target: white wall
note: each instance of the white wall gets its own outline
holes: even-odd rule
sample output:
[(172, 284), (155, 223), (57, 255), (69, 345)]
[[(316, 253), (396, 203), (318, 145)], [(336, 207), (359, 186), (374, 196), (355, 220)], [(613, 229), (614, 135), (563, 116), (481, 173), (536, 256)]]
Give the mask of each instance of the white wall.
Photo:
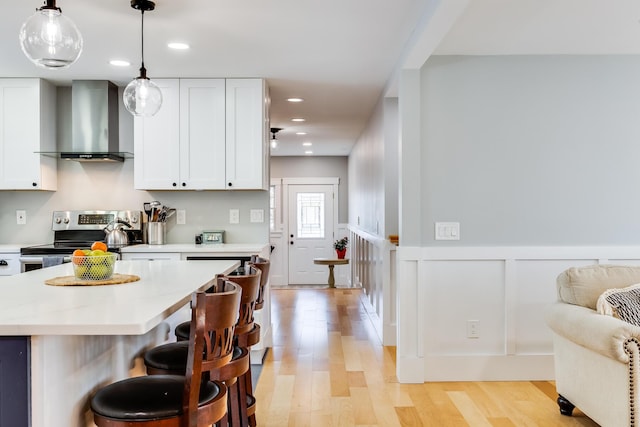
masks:
[[(267, 191), (142, 191), (133, 189), (133, 158), (122, 163), (98, 164), (58, 160), (58, 192), (22, 191), (0, 191), (0, 244), (50, 243), (53, 239), (51, 228), (51, 215), (53, 210), (84, 209), (123, 209), (142, 210), (144, 202), (158, 200), (168, 206), (187, 210), (187, 225), (175, 225), (175, 216), (168, 222), (167, 243), (189, 243), (194, 241), (194, 236), (204, 230), (225, 230), (225, 241), (232, 243), (260, 243), (269, 241), (269, 223), (249, 223), (250, 209), (264, 209), (267, 216), (269, 209), (269, 196)], [(71, 109), (70, 98), (70, 88), (58, 88), (58, 147), (62, 148), (71, 135), (70, 126)], [(133, 152), (133, 117), (120, 105), (120, 150)], [(240, 209), (240, 224), (228, 224), (228, 211), (233, 208)], [(27, 210), (27, 225), (16, 225), (16, 209)]]

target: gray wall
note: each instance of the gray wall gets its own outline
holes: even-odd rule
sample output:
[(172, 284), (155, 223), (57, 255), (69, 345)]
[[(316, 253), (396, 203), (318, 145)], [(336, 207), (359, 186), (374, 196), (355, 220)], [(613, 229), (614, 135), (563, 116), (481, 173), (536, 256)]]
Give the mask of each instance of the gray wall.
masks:
[[(421, 73), (421, 179), (422, 245), (609, 245), (640, 244), (640, 165), (640, 56), (544, 56), (450, 57), (430, 57)], [(434, 221), (459, 221), (461, 225), (461, 240), (456, 242), (433, 240)]]
[(351, 187), (349, 202), (350, 209), (349, 224), (375, 235), (386, 237), (390, 234), (397, 234), (399, 229), (398, 210), (399, 203), (398, 190), (399, 183), (398, 170), (398, 98), (386, 98), (382, 97), (379, 101), (368, 122), (366, 127), (354, 147), (349, 158), (349, 172)]
[[(194, 241), (194, 235), (204, 230), (225, 230), (226, 241), (232, 243), (265, 243), (269, 241), (269, 197), (267, 191), (142, 191), (133, 189), (133, 159), (123, 163), (109, 164), (80, 163), (69, 161), (58, 161), (58, 192), (22, 191), (0, 191), (0, 244), (49, 243), (54, 239), (51, 229), (51, 215), (53, 210), (82, 209), (127, 209), (142, 210), (144, 202), (157, 200), (169, 206), (186, 210), (187, 220), (185, 225), (175, 225), (175, 216), (168, 222), (167, 243), (189, 243)], [(58, 88), (58, 148), (62, 147), (71, 135), (70, 126), (70, 88)], [(133, 120), (131, 115), (120, 105), (120, 150), (133, 152)], [(250, 209), (265, 209), (265, 223), (249, 223)], [(27, 210), (27, 225), (16, 225), (16, 209)], [(240, 209), (240, 224), (229, 225), (229, 209)]]
[(271, 178), (288, 178), (311, 177), (337, 177), (340, 179), (339, 190), (338, 223), (346, 223), (348, 220), (348, 199), (349, 195), (348, 168), (348, 158), (340, 156), (271, 156), (271, 170), (270, 174)]

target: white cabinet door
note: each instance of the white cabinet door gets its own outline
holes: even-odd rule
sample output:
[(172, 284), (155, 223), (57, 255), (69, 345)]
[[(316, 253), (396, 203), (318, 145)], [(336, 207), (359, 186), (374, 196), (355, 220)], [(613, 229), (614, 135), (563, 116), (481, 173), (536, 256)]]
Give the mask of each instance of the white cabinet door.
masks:
[(39, 152), (48, 152), (52, 153), (56, 151), (55, 129), (55, 87), (48, 82), (38, 79), (0, 79), (0, 189), (19, 190), (57, 190), (57, 164), (54, 156), (42, 156)]
[(195, 190), (208, 189), (225, 189), (225, 79), (181, 79), (180, 84), (180, 180), (185, 189)]
[(153, 79), (160, 88), (163, 96), (162, 106), (156, 115), (149, 117), (134, 117), (134, 188), (139, 189), (155, 190), (168, 189), (178, 189), (181, 184), (180, 180), (179, 161), (180, 150), (179, 145), (179, 115), (180, 111), (179, 96), (179, 79)]
[(134, 118), (134, 180), (136, 189), (157, 190), (177, 190), (268, 189), (268, 139), (266, 109), (266, 86), (263, 79), (161, 79), (155, 79), (163, 94), (163, 103), (159, 112), (151, 118)]
[(226, 106), (227, 110), (226, 123), (226, 169), (227, 189), (268, 189), (268, 162), (264, 162), (268, 157), (268, 136), (265, 111), (266, 101), (266, 86), (263, 79), (226, 79)]

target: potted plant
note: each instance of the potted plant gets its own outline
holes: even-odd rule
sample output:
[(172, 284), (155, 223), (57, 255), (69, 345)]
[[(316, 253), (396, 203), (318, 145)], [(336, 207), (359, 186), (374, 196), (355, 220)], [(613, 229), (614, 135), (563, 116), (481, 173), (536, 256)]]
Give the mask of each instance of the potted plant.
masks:
[(344, 238), (335, 241), (333, 246), (336, 251), (338, 258), (339, 259), (343, 259), (345, 258), (346, 250), (348, 243), (348, 237), (342, 237)]

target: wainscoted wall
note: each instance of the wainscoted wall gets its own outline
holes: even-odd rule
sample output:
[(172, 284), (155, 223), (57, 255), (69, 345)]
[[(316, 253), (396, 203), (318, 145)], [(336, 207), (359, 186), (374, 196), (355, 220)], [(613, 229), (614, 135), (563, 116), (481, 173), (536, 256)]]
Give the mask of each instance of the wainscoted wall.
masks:
[(367, 310), (380, 339), (383, 345), (391, 346), (396, 345), (396, 296), (397, 292), (395, 279), (396, 261), (396, 247), (387, 240), (355, 228), (350, 228), (350, 246), (351, 282), (352, 286), (363, 287), (362, 301), (363, 305)]
[[(552, 337), (544, 319), (545, 308), (557, 299), (556, 276), (569, 267), (602, 264), (640, 265), (640, 246), (587, 247), (533, 247), (398, 247), (397, 252), (397, 292), (398, 304), (397, 375), (400, 382), (415, 383), (434, 381), (541, 380), (554, 378)], [(478, 322), (478, 338), (467, 338), (469, 320)]]

